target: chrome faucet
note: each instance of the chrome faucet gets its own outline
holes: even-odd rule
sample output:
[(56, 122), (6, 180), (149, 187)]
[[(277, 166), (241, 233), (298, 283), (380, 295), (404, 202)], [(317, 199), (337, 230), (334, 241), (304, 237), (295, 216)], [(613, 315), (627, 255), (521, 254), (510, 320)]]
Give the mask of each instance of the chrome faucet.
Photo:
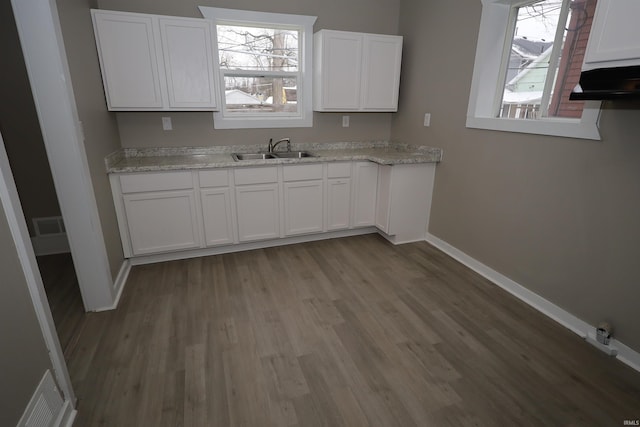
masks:
[(280, 143), (285, 142), (287, 143), (287, 151), (291, 152), (291, 143), (290, 138), (284, 138), (279, 140), (274, 143), (272, 138), (270, 138), (268, 146), (268, 152), (271, 154)]

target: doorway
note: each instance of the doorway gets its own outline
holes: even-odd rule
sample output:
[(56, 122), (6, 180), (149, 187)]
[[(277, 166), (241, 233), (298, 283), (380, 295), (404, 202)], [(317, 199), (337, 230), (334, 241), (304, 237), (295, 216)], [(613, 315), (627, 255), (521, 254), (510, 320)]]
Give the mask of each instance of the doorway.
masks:
[(3, 77), (0, 81), (0, 127), (9, 161), (32, 242), (56, 329), (66, 360), (71, 352), (74, 339), (81, 327), (85, 311), (70, 251), (47, 156), (11, 5), (8, 1), (0, 3), (0, 56), (12, 59), (3, 66)]

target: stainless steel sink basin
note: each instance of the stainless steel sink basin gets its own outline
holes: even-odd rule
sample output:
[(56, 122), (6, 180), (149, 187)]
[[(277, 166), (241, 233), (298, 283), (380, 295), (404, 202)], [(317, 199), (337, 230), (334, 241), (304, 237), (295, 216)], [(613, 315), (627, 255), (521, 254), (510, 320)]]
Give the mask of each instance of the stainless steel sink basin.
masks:
[(273, 154), (269, 153), (234, 153), (233, 152), (232, 157), (235, 161), (250, 160), (259, 160), (274, 159), (275, 157)]
[(301, 158), (312, 157), (314, 156), (310, 153), (305, 151), (294, 151), (290, 152), (277, 152), (271, 153), (274, 155), (278, 158)]

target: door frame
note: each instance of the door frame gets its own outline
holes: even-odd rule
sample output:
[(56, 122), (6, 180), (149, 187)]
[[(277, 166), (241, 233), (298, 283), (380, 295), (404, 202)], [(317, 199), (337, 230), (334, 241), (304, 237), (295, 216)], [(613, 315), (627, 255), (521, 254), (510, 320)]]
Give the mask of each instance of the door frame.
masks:
[(85, 149), (83, 132), (78, 116), (55, 0), (11, 0), (14, 15), (45, 146), (60, 207), (64, 221), (76, 273), (86, 311), (98, 311), (112, 308), (117, 298), (111, 273)]
[(72, 406), (75, 407), (76, 398), (71, 383), (67, 367), (54, 323), (33, 249), (11, 169), (1, 133), (0, 135), (0, 204), (4, 209), (16, 249), (35, 311), (54, 371), (54, 375), (66, 401), (70, 401)]

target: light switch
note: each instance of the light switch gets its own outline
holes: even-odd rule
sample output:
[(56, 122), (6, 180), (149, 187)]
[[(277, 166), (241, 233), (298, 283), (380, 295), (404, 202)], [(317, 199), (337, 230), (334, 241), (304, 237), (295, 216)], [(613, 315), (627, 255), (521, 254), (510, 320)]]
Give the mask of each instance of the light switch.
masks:
[(342, 116), (342, 127), (349, 127), (350, 123), (350, 116), (346, 115), (348, 116)]
[(172, 130), (172, 122), (171, 117), (162, 117), (162, 126), (164, 131)]
[(429, 113), (425, 113), (424, 118), (424, 126), (426, 127), (430, 126), (431, 114)]

